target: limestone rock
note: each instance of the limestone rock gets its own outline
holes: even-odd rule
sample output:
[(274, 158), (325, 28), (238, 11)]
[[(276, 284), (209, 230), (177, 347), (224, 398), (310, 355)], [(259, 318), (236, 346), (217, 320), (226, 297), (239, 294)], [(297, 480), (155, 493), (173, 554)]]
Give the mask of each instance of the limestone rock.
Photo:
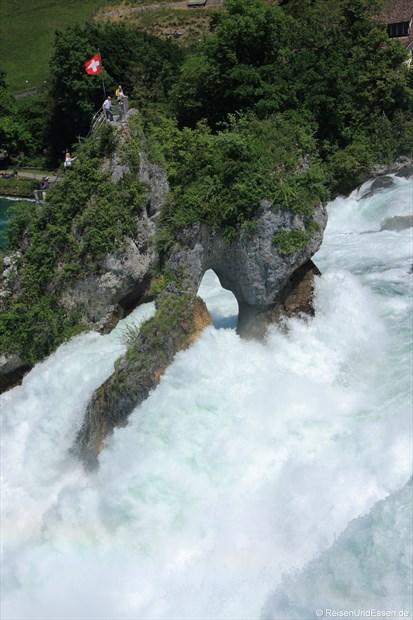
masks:
[(407, 215), (405, 216), (395, 216), (385, 219), (382, 223), (380, 230), (400, 231), (409, 228), (413, 227), (413, 215)]
[(394, 180), (391, 176), (383, 175), (385, 176), (380, 176), (375, 179), (366, 193), (362, 195), (361, 200), (364, 200), (370, 198), (378, 192), (389, 188), (394, 185)]
[[(94, 466), (105, 438), (114, 427), (125, 423), (130, 412), (147, 397), (177, 352), (187, 347), (210, 320), (206, 308), (196, 295), (205, 271), (213, 268), (223, 286), (234, 293), (239, 305), (238, 332), (246, 337), (263, 337), (270, 322), (301, 312), (312, 313), (313, 280), (317, 270), (310, 259), (320, 246), (327, 217), (324, 205), (319, 205), (311, 217), (276, 208), (269, 202), (263, 200), (252, 226), (241, 230), (238, 238), (230, 242), (217, 232), (199, 224), (182, 230), (164, 265), (165, 272), (174, 275), (158, 300), (158, 309), (149, 329), (143, 329), (125, 356), (119, 362), (114, 373), (96, 392), (89, 404), (77, 443), (78, 452), (87, 466)], [(274, 235), (282, 230), (294, 230), (309, 231), (309, 222), (313, 223), (312, 232), (303, 248), (288, 254), (281, 254), (274, 242)]]
[(176, 313), (173, 306), (160, 320), (159, 314), (149, 321), (150, 326), (147, 331), (143, 328), (126, 355), (117, 363), (115, 372), (103, 385), (98, 388), (88, 406), (82, 427), (77, 438), (75, 450), (88, 468), (96, 467), (98, 455), (107, 437), (116, 426), (124, 425), (130, 412), (147, 398), (150, 392), (159, 382), (161, 377), (177, 352), (190, 346), (203, 330), (212, 322), (204, 302), (199, 297), (192, 300), (188, 299)]
[(409, 157), (402, 156), (395, 161), (390, 164), (378, 165), (373, 167), (368, 176), (369, 177), (379, 177), (384, 175), (395, 174), (398, 176), (404, 176), (409, 177), (413, 172), (413, 159)]
[(281, 291), (276, 301), (273, 305), (261, 312), (246, 312), (242, 317), (242, 323), (238, 330), (246, 334), (250, 337), (261, 339), (265, 337), (269, 326), (276, 324), (280, 325), (283, 319), (301, 315), (314, 316), (313, 300), (315, 277), (321, 275), (319, 270), (313, 262), (309, 260), (302, 266), (295, 271), (288, 283)]
[(157, 259), (157, 255), (153, 244), (154, 230), (153, 226), (148, 222), (139, 222), (139, 234), (126, 240), (122, 249), (106, 256), (102, 264), (101, 273), (89, 275), (76, 281), (65, 289), (61, 297), (61, 304), (69, 310), (76, 308), (81, 314), (83, 323), (93, 328), (105, 332), (115, 326), (117, 321), (128, 314), (136, 305), (147, 297), (149, 286)]
[[(165, 171), (158, 165), (149, 161), (144, 149), (141, 149), (138, 176), (139, 180), (148, 187), (147, 206), (136, 220), (136, 224), (129, 237), (117, 251), (105, 257), (97, 273), (85, 277), (66, 288), (61, 297), (61, 302), (68, 310), (76, 308), (80, 311), (83, 323), (91, 328), (106, 332), (113, 328), (119, 319), (125, 316), (140, 303), (147, 300), (149, 287), (158, 259), (155, 243), (156, 220), (169, 188)], [(113, 183), (118, 183), (124, 175), (134, 173), (123, 161), (121, 154), (123, 145), (129, 136), (128, 124), (122, 124), (117, 129), (118, 148), (110, 158), (105, 160), (103, 168), (109, 172)], [(130, 109), (128, 119), (136, 112)]]
[(413, 162), (410, 162), (402, 167), (396, 174), (397, 177), (404, 178), (409, 178), (413, 176)]
[(25, 374), (31, 367), (17, 354), (0, 354), (0, 393), (13, 387), (19, 384)]
[(238, 302), (239, 308), (238, 330), (241, 335), (248, 336), (248, 330), (255, 317), (269, 311), (273, 306), (278, 304), (280, 296), (296, 270), (307, 263), (320, 246), (327, 219), (326, 208), (320, 204), (316, 209), (311, 219), (317, 224), (318, 230), (314, 231), (305, 247), (288, 255), (281, 254), (274, 243), (274, 235), (282, 230), (306, 230), (310, 220), (308, 216), (294, 214), (290, 211), (274, 208), (270, 202), (263, 201), (252, 227), (242, 230), (235, 241), (229, 242), (218, 232), (213, 231), (204, 226), (199, 226), (183, 231), (179, 239), (180, 248), (169, 256), (167, 269), (173, 272), (186, 271), (191, 279), (193, 290), (197, 291), (205, 271), (209, 269), (214, 270), (224, 288), (232, 291)]

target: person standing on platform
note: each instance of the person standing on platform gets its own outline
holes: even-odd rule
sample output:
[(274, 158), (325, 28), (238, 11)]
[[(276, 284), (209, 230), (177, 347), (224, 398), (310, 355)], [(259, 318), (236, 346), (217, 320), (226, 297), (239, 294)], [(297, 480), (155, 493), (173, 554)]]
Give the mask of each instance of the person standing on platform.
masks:
[(102, 108), (108, 121), (113, 121), (113, 115), (111, 109), (112, 105), (110, 96), (108, 96), (103, 103)]

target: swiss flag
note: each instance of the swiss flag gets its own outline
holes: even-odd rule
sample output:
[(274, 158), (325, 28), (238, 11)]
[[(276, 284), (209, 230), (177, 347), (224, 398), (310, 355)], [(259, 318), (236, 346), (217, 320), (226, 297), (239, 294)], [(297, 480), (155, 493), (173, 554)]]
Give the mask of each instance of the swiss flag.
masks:
[(99, 75), (102, 71), (102, 63), (100, 54), (96, 52), (96, 54), (87, 59), (83, 64), (85, 70), (88, 75)]

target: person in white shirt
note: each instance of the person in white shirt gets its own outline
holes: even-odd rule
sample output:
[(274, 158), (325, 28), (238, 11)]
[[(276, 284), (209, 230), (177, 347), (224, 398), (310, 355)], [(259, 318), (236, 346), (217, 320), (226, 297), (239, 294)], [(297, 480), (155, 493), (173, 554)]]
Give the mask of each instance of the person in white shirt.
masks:
[(112, 104), (111, 102), (111, 98), (112, 97), (108, 96), (103, 103), (102, 108), (108, 121), (113, 121), (113, 115), (111, 109)]
[(70, 167), (71, 167), (73, 161), (75, 161), (76, 157), (71, 157), (71, 155), (69, 151), (66, 151), (65, 153), (64, 168), (66, 169)]

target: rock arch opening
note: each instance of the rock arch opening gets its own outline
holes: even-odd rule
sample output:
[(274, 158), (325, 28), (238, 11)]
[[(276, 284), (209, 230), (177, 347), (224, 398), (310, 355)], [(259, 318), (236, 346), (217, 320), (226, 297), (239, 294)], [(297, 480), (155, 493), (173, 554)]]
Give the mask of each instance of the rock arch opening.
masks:
[(207, 307), (214, 325), (217, 329), (232, 328), (236, 328), (237, 326), (239, 311), (238, 303), (234, 294), (230, 291), (222, 287), (218, 277), (211, 268), (205, 272), (198, 290), (198, 296), (203, 299)]

